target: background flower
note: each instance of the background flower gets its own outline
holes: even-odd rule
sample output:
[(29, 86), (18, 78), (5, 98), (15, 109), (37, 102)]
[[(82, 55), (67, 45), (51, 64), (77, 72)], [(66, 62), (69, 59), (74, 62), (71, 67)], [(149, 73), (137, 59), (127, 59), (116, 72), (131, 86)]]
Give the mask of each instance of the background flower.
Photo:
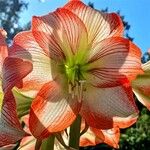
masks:
[[(19, 58), (13, 59), (9, 58), (11, 59), (6, 58), (8, 55), (8, 50), (7, 46), (5, 42), (6, 33), (4, 30), (0, 29), (0, 89), (1, 87), (0, 94), (0, 147), (3, 146), (15, 143), (16, 142), (24, 136), (25, 136), (25, 132), (22, 130), (18, 117), (17, 117), (15, 100), (11, 91), (11, 90), (16, 82), (12, 82), (12, 86), (9, 85), (9, 81), (7, 80), (8, 75), (12, 74), (11, 73), (5, 70), (5, 63), (7, 62), (12, 63), (11, 66), (13, 70), (14, 68), (14, 67), (18, 67), (21, 65), (23, 65), (21, 60)], [(3, 91), (2, 89), (2, 85), (3, 83), (5, 87)], [(11, 76), (12, 78), (14, 77), (12, 76)], [(15, 74), (17, 74), (16, 72)], [(13, 66), (12, 65), (13, 63)], [(6, 85), (8, 86), (5, 86)], [(8, 147), (7, 148), (8, 150)]]

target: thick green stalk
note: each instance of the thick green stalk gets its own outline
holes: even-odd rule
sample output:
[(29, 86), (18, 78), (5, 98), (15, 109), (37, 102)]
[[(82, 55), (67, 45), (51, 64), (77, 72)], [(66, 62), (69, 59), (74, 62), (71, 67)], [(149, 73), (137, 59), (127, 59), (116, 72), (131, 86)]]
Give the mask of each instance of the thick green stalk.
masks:
[(42, 141), (41, 150), (54, 150), (54, 145), (55, 137), (56, 136), (52, 135), (50, 137)]
[(42, 141), (37, 139), (35, 147), (35, 150), (40, 150), (40, 149), (42, 143)]
[(80, 133), (81, 121), (81, 116), (78, 116), (77, 118), (71, 126), (70, 129), (70, 133), (69, 146), (76, 149), (79, 149)]

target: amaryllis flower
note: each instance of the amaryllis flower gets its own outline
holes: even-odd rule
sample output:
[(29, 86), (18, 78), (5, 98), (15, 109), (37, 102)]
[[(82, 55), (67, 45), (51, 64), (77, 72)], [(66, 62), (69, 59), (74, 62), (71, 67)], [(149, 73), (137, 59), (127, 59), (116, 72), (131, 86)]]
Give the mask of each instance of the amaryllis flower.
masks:
[(150, 61), (148, 61), (148, 62), (142, 65), (143, 71), (144, 69), (144, 74), (140, 75), (137, 76), (137, 77), (132, 83), (133, 90), (138, 100), (145, 106), (150, 110)]
[(68, 4), (47, 15), (40, 17), (33, 17), (31, 31), (19, 33), (14, 39), (14, 42), (10, 52), (11, 57), (26, 59), (34, 64), (32, 72), (23, 79), (21, 92), (35, 97), (31, 105), (29, 123), (30, 130), (35, 137), (40, 139), (48, 137), (52, 133), (59, 132), (70, 126), (79, 114), (83, 117), (89, 126), (99, 129), (109, 129), (117, 126), (122, 128), (127, 127), (135, 122), (138, 112), (133, 97), (132, 90), (129, 83), (135, 78), (137, 74), (142, 73), (140, 57), (141, 59), (141, 53), (139, 48), (127, 39), (123, 38), (123, 25), (119, 16), (113, 13), (111, 14), (103, 13), (95, 10), (76, 0), (68, 2)]
[[(7, 46), (5, 42), (6, 33), (4, 30), (0, 29), (0, 147), (7, 145), (10, 145), (2, 148), (5, 149), (10, 149), (8, 148), (14, 146), (8, 144), (12, 144), (19, 140), (24, 136), (25, 136), (25, 132), (22, 129), (19, 120), (17, 116), (15, 99), (14, 98), (11, 90), (16, 83), (17, 80), (11, 81), (16, 78), (20, 79), (24, 77), (29, 71), (28, 69), (24, 70), (24, 71), (23, 75), (20, 71), (25, 68), (23, 67), (29, 66), (33, 66), (28, 64), (30, 63), (24, 62), (19, 58), (7, 58), (8, 54), (8, 50)], [(5, 70), (5, 67), (10, 68), (11, 66), (11, 69), (9, 70)], [(2, 89), (2, 85), (8, 85), (3, 87), (6, 87)], [(10, 86), (10, 81), (11, 83), (11, 85)], [(8, 64), (9, 66), (9, 67), (7, 66)], [(11, 75), (11, 80), (10, 78)]]

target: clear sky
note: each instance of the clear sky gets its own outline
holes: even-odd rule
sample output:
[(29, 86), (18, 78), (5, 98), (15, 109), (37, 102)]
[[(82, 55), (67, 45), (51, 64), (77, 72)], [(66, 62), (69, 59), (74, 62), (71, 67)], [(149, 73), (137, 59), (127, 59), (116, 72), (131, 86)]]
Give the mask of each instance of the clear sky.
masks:
[[(150, 47), (150, 0), (87, 0), (83, 0), (84, 3), (88, 4), (89, 1), (92, 2), (94, 2), (94, 5), (96, 9), (104, 9), (107, 7), (109, 8), (109, 12), (114, 12), (120, 10), (121, 14), (125, 16), (125, 20), (128, 21), (131, 26), (129, 33), (130, 36), (134, 38), (134, 43), (135, 43), (141, 48), (143, 52), (146, 52)], [(56, 8), (61, 7), (68, 1), (66, 0), (45, 0), (45, 2), (43, 3), (39, 2), (39, 0), (23, 0), (30, 3), (29, 4), (28, 10), (23, 11), (23, 12), (21, 15), (20, 24), (24, 24), (31, 20), (31, 19), (33, 15), (40, 16), (48, 13), (49, 12), (54, 11)]]

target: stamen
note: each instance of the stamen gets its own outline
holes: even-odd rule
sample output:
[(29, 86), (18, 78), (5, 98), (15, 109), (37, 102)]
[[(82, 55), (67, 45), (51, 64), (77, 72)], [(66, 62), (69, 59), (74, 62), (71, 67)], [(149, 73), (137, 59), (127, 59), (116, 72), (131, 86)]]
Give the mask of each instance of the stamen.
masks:
[(79, 83), (80, 83), (79, 90), (79, 95), (78, 99), (79, 103), (81, 103), (83, 96), (83, 84), (87, 81), (85, 80), (80, 80)]
[(69, 82), (68, 89), (69, 94), (73, 93), (72, 92), (72, 86)]
[(77, 99), (79, 103), (81, 103), (83, 96), (84, 86), (83, 86), (86, 81), (87, 80), (78, 80), (80, 81), (75, 81), (73, 85), (71, 82), (67, 82), (69, 83), (68, 86), (68, 91), (70, 95), (71, 93), (71, 98), (74, 99), (76, 95), (77, 97)]

